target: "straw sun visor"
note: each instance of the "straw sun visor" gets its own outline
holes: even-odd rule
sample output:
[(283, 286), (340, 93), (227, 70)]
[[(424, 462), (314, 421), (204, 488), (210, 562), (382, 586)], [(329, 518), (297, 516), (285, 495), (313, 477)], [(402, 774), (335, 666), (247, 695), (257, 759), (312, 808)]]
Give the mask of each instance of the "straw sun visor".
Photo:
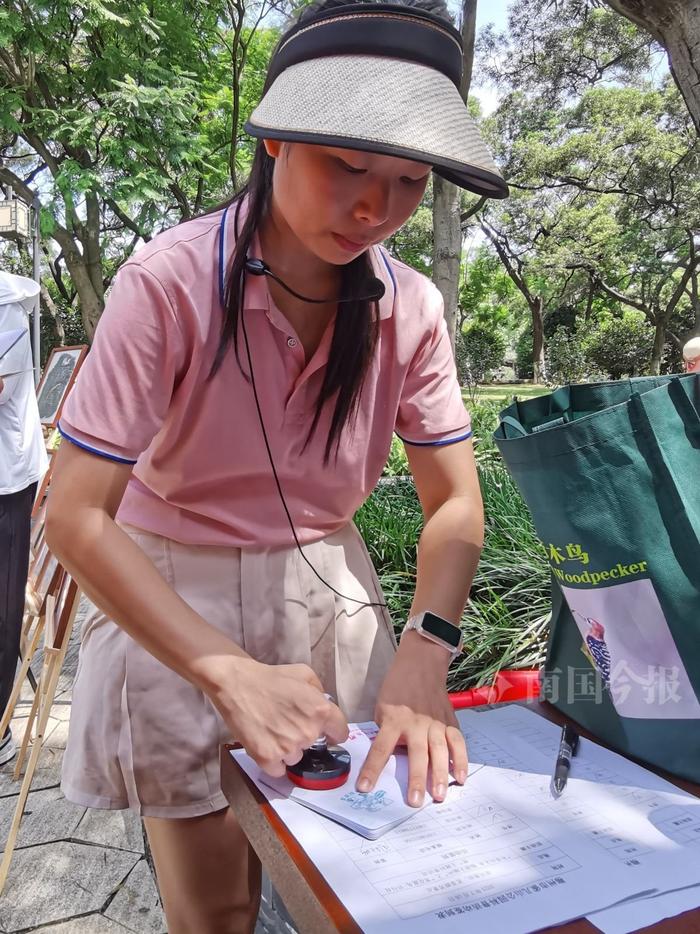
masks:
[(373, 55), (325, 55), (293, 64), (278, 75), (247, 123), (245, 128), (253, 137), (320, 144), (396, 156), (432, 165), (436, 173), (459, 186), (483, 196), (498, 198), (508, 197), (508, 189), (454, 83), (438, 70), (410, 61)]

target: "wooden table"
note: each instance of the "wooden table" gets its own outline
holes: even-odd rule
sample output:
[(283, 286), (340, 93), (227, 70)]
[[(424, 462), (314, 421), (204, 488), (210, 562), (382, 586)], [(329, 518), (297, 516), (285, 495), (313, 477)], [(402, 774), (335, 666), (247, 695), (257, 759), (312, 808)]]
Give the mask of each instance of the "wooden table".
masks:
[[(362, 934), (361, 930), (268, 801), (229, 754), (230, 746), (223, 746), (222, 751), (222, 788), (241, 825), (286, 907), (295, 921), (299, 934)], [(643, 930), (663, 934), (700, 934), (700, 908), (668, 919)], [(558, 934), (593, 934), (599, 930), (584, 919), (547, 929)], [(547, 703), (534, 702), (526, 705), (549, 720), (562, 725), (567, 719)], [(700, 786), (677, 779), (659, 770), (651, 770), (700, 798)], [(587, 732), (581, 729), (581, 735), (588, 736)]]

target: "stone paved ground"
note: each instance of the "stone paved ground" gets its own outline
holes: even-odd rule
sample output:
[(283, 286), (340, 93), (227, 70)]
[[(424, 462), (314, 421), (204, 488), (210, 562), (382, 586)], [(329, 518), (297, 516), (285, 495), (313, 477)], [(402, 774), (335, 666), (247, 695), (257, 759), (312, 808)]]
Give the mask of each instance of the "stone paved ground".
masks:
[[(60, 681), (44, 745), (25, 810), (7, 883), (0, 899), (0, 934), (22, 934), (35, 931), (50, 934), (166, 934), (165, 922), (140, 819), (127, 811), (93, 811), (67, 802), (59, 788), (61, 763), (65, 747), (70, 716), (72, 683), (76, 665), (80, 624), (78, 617)], [(12, 781), (13, 761), (0, 768), (0, 845), (4, 846), (21, 783)], [(289, 934), (293, 929), (265, 879), (263, 904), (256, 934)], [(32, 696), (26, 683), (13, 720), (13, 735), (21, 739)]]

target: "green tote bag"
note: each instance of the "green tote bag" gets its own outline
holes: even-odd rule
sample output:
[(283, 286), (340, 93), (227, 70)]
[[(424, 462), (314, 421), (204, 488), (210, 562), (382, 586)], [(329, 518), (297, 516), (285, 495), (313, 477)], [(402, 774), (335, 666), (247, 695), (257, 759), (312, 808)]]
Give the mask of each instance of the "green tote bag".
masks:
[(693, 781), (700, 781), (700, 375), (640, 378), (610, 383), (573, 385), (525, 402), (515, 402), (502, 412), (494, 439), (531, 512), (551, 565), (552, 619), (543, 680), (543, 697), (619, 751)]

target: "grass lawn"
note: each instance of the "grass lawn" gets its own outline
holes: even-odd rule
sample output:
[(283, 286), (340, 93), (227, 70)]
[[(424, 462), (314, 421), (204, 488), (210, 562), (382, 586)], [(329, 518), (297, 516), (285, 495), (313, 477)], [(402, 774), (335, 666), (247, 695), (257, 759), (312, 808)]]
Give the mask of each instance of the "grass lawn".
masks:
[[(478, 389), (478, 399), (485, 401), (503, 401), (510, 402), (515, 395), (520, 399), (527, 399), (542, 395), (551, 391), (547, 386), (524, 383), (516, 383), (512, 384), (502, 383), (501, 384), (481, 385)], [(463, 396), (468, 400), (468, 394), (465, 390)]]

